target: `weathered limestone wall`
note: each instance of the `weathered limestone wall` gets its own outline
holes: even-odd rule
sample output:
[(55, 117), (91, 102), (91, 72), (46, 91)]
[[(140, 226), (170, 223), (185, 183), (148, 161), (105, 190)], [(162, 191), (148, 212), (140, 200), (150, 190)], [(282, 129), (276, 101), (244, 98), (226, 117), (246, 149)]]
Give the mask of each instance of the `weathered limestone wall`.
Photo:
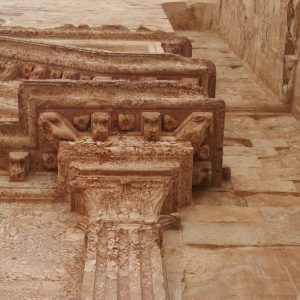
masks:
[(219, 30), (222, 35), (228, 42), (230, 46), (244, 61), (250, 65), (257, 75), (282, 101), (286, 102), (290, 101), (292, 94), (293, 86), (295, 59), (295, 22), (294, 21), (296, 5), (300, 0), (221, 0)]
[(295, 11), (295, 20), (297, 35), (297, 44), (296, 51), (297, 63), (295, 68), (294, 87), (293, 96), (292, 111), (297, 118), (300, 118), (300, 0), (297, 5), (297, 7)]
[(174, 30), (181, 30), (204, 31), (216, 31), (218, 26), (219, 14), (220, 10), (219, 9), (220, 0), (184, 0), (182, 1), (172, 1), (163, 3), (162, 6)]

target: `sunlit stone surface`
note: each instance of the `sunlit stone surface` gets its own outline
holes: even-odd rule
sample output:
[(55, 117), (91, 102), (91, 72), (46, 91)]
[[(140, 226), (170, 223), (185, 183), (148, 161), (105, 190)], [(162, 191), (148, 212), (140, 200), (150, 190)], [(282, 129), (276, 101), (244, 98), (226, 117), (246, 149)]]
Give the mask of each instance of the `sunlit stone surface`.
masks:
[[(0, 0), (0, 29), (2, 33), (0, 49), (0, 300), (85, 299), (168, 299), (172, 300), (259, 299), (300, 299), (300, 124), (291, 113), (299, 115), (299, 10), (299, 0), (242, 0), (195, 0), (166, 2), (161, 0), (65, 1), (43, 1)], [(12, 26), (43, 28), (58, 27), (73, 24), (56, 30), (42, 31), (6, 28)], [(176, 33), (172, 34), (150, 32), (139, 26)], [(98, 30), (100, 25), (115, 25)], [(215, 68), (218, 82), (215, 87)], [(226, 111), (224, 129), (224, 102)]]

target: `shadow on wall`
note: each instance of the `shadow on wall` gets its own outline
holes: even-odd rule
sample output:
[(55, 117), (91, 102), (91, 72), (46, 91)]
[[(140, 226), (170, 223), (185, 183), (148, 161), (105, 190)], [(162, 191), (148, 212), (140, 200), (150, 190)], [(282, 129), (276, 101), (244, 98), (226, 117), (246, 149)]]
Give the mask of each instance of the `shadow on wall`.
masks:
[(162, 4), (162, 6), (174, 30), (181, 30), (214, 31), (216, 30), (219, 16), (219, 11), (217, 1), (209, 0), (211, 1), (205, 0), (198, 1), (200, 0), (194, 1), (191, 0), (186, 2), (169, 2)]

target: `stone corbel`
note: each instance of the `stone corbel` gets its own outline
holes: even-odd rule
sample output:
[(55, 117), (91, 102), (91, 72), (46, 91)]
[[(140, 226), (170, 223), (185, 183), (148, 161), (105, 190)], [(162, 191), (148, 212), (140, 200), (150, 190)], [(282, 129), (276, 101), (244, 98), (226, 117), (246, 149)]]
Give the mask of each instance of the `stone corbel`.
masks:
[(25, 178), (28, 173), (29, 169), (29, 152), (10, 152), (9, 155), (9, 177), (10, 181), (24, 181)]
[(79, 135), (77, 131), (73, 126), (67, 119), (56, 112), (45, 112), (40, 115), (39, 120), (39, 125), (42, 132), (46, 139), (53, 148), (58, 149), (59, 141), (61, 140), (70, 141), (74, 141), (79, 139)]
[(185, 119), (175, 131), (175, 136), (178, 141), (190, 141), (194, 149), (194, 154), (198, 151), (203, 143), (212, 132), (212, 117), (211, 113), (195, 112), (197, 113), (192, 113), (189, 117)]

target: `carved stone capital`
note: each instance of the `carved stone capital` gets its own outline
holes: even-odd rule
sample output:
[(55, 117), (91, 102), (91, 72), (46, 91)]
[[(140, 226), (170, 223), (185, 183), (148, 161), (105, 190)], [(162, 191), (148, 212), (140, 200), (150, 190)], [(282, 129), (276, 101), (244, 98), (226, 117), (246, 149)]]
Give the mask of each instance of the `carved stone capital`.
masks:
[[(102, 295), (106, 295), (108, 299), (114, 299), (119, 295), (124, 299), (141, 299), (144, 294), (149, 295), (149, 299), (167, 299), (160, 244), (163, 230), (180, 226), (177, 214), (162, 215), (164, 206), (173, 207), (183, 201), (191, 188), (191, 179), (193, 151), (189, 143), (182, 142), (170, 143), (158, 141), (154, 143), (138, 139), (133, 141), (129, 138), (123, 137), (114, 141), (95, 143), (84, 141), (61, 143), (59, 150), (59, 159), (60, 181), (68, 186), (67, 192), (71, 192), (72, 210), (82, 214), (85, 220), (80, 226), (86, 229), (86, 241), (87, 247), (82, 292), (82, 299), (92, 298), (103, 299)], [(120, 282), (120, 277), (125, 267), (127, 274), (123, 280), (129, 288), (125, 288)], [(84, 150), (94, 155), (85, 155)]]

